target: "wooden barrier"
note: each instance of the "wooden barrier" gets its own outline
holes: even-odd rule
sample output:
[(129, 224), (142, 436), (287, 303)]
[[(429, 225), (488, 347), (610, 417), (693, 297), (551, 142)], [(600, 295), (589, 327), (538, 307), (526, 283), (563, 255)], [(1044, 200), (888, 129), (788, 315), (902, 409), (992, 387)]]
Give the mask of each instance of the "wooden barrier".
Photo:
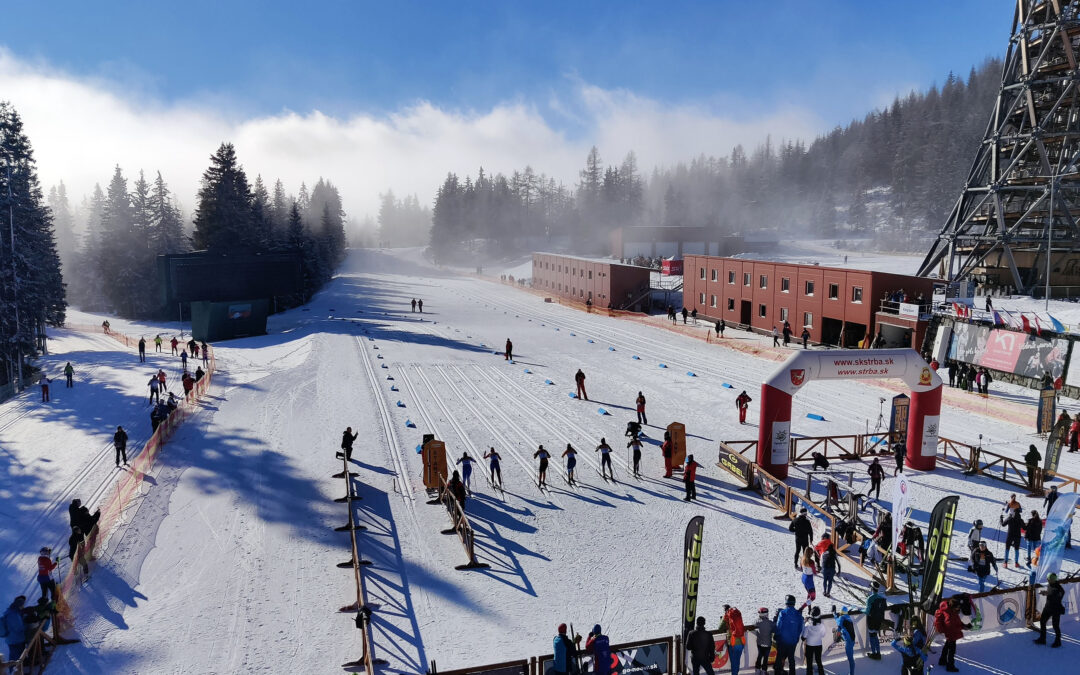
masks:
[(774, 516), (775, 519), (790, 519), (792, 492), (790, 487), (783, 481), (772, 475), (755, 463), (753, 473), (753, 485), (765, 500), (776, 506), (779, 511), (778, 515)]
[(477, 561), (475, 554), (475, 534), (464, 511), (444, 480), (440, 476), (439, 485), (439, 500), (446, 508), (452, 522), (452, 527), (442, 531), (441, 534), (457, 534), (463, 546), (468, 557), (468, 563), (454, 567), (458, 570), (490, 568), (490, 565)]
[(719, 454), (717, 466), (729, 472), (742, 483), (741, 490), (753, 489), (754, 485), (753, 475), (755, 463), (722, 442), (719, 445)]

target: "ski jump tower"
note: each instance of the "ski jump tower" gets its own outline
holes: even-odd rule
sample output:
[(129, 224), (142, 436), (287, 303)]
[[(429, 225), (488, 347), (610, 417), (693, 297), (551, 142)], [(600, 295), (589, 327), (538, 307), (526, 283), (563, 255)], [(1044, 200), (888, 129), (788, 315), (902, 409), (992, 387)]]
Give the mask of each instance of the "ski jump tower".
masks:
[(1011, 37), (1003, 68), (1001, 85), (986, 131), (959, 199), (917, 273), (922, 277), (935, 273), (946, 280), (972, 280), (988, 286), (1012, 286), (1018, 293), (1037, 293), (1045, 287), (1080, 285), (1080, 258), (1074, 254), (1080, 241), (1080, 14), (1080, 0), (1017, 0)]

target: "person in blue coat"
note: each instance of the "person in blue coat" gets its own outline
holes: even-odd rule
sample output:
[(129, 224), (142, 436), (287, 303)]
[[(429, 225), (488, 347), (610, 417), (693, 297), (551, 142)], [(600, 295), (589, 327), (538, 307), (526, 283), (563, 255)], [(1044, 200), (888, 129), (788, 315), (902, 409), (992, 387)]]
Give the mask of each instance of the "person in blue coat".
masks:
[(556, 675), (569, 675), (572, 671), (574, 666), (576, 653), (574, 644), (567, 634), (567, 624), (561, 623), (557, 628), (558, 633), (553, 640), (553, 670)]
[(800, 611), (795, 608), (796, 598), (792, 595), (787, 595), (785, 608), (778, 611), (774, 621), (776, 626), (774, 636), (777, 647), (777, 654), (774, 671), (776, 675), (786, 672), (785, 662), (790, 665), (791, 675), (795, 675), (796, 671), (795, 662), (795, 652), (800, 640), (804, 625), (804, 619)]
[(599, 624), (596, 624), (589, 636), (586, 643), (586, 651), (592, 652), (593, 660), (593, 673), (596, 675), (610, 675), (611, 671), (611, 655), (609, 639), (606, 635), (603, 635)]
[(911, 636), (905, 636), (901, 639), (894, 639), (891, 644), (894, 649), (902, 656), (902, 675), (923, 675), (924, 670), (921, 650), (914, 647), (914, 638)]
[(834, 615), (837, 628), (840, 638), (843, 643), (848, 663), (849, 675), (855, 675), (855, 660), (854, 656), (855, 640), (855, 629), (853, 620), (851, 618), (849, 609), (845, 606), (838, 614), (834, 605), (832, 609)]
[(8, 645), (8, 660), (13, 661), (18, 660), (25, 648), (26, 636), (26, 628), (22, 614), (24, 604), (26, 600), (26, 596), (20, 595), (15, 598), (4, 613), (0, 622), (0, 634)]

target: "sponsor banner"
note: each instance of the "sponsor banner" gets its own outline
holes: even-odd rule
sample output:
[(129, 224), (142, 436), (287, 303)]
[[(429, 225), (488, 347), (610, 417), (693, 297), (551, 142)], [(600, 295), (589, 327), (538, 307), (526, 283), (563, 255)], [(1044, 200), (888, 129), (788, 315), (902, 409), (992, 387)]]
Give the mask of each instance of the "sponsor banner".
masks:
[(519, 661), (521, 662), (510, 663), (492, 667), (481, 667), (464, 671), (457, 671), (458, 673), (467, 672), (468, 675), (529, 675), (529, 665), (528, 661)]
[(790, 420), (786, 421), (773, 421), (772, 428), (770, 452), (770, 461), (772, 465), (778, 465), (787, 464), (789, 460), (790, 450)]
[(921, 457), (931, 457), (936, 455), (937, 451), (938, 434), (940, 415), (926, 415), (923, 420), (923, 425), (920, 451)]
[(1040, 393), (1037, 421), (1037, 433), (1042, 434), (1049, 434), (1053, 429), (1056, 418), (1056, 391), (1052, 389), (1043, 389)]
[(1045, 583), (1050, 573), (1060, 573), (1066, 543), (1069, 541), (1075, 508), (1080, 500), (1080, 493), (1061, 493), (1051, 508), (1047, 516), (1042, 535), (1040, 555), (1035, 579), (1036, 583)]
[(229, 305), (227, 309), (227, 315), (229, 319), (239, 319), (250, 318), (252, 311), (252, 307), (251, 303), (246, 303), (244, 304), (237, 304)]
[(686, 530), (684, 540), (684, 568), (682, 602), (682, 637), (684, 641), (689, 632), (694, 629), (697, 613), (697, 603), (704, 516), (696, 516), (689, 521)]
[(955, 495), (941, 499), (935, 506), (929, 519), (925, 572), (920, 597), (920, 604), (925, 612), (931, 613), (937, 609), (942, 596), (956, 511), (959, 497)]
[(982, 623), (977, 632), (997, 632), (1012, 628), (1023, 628), (1026, 624), (1026, 591), (1018, 590), (1009, 593), (984, 597), (972, 598), (982, 618)]
[(910, 403), (910, 397), (904, 394), (900, 394), (893, 397), (892, 402), (889, 431), (892, 439), (901, 440), (907, 438)]
[(1065, 379), (1065, 383), (1072, 386), (1080, 386), (1080, 355), (1073, 355), (1070, 360), (1069, 365)]
[(1063, 374), (1070, 341), (1060, 338), (1045, 338), (1028, 333), (965, 323), (955, 323), (952, 328), (948, 352), (948, 358), (1026, 377), (1038, 379), (1048, 370), (1055, 379)]
[(900, 542), (900, 531), (907, 518), (910, 506), (911, 497), (910, 492), (910, 486), (905, 473), (901, 472), (893, 481), (892, 506), (892, 543)]
[[(671, 646), (669, 641), (660, 641), (653, 643), (631, 647), (620, 647), (614, 644), (611, 649), (611, 661), (609, 672), (613, 674), (622, 673), (637, 675), (674, 675), (668, 667)], [(592, 655), (582, 655), (581, 660), (582, 665), (581, 672), (586, 673), (597, 672)], [(554, 675), (553, 656), (541, 659), (541, 672), (545, 675)]]
[(1044, 454), (1044, 464), (1043, 469), (1047, 472), (1057, 472), (1063, 448), (1068, 437), (1069, 431), (1072, 421), (1067, 414), (1063, 412), (1061, 418), (1055, 423), (1052, 431), (1049, 436), (1045, 453)]
[(900, 303), (898, 312), (899, 316), (913, 318), (917, 319), (919, 315), (919, 305), (912, 303)]
[(1005, 372), (1014, 372), (1027, 336), (1023, 333), (1003, 330), (991, 330), (988, 335), (988, 339), (985, 345), (985, 350), (979, 359), (979, 364), (986, 367)]
[(928, 391), (941, 385), (941, 380), (914, 349), (883, 349), (867, 350), (845, 349), (822, 351), (799, 351), (775, 371), (763, 384), (792, 395), (807, 383), (815, 380), (901, 378), (913, 391)]
[(721, 443), (719, 453), (719, 465), (737, 478), (746, 486), (750, 485), (752, 461), (722, 444)]

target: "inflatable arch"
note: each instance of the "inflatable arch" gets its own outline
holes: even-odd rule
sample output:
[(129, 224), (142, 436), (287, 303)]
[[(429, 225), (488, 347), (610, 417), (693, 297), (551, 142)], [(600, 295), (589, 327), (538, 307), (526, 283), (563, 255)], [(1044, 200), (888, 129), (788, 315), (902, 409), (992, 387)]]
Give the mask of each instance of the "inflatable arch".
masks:
[(942, 396), (942, 380), (914, 349), (799, 351), (790, 358), (761, 385), (760, 418), (757, 453), (757, 463), (776, 478), (785, 479), (788, 474), (792, 396), (805, 384), (814, 380), (900, 378), (911, 388), (911, 396), (907, 439), (907, 465), (918, 470), (932, 470), (936, 464), (937, 439)]

